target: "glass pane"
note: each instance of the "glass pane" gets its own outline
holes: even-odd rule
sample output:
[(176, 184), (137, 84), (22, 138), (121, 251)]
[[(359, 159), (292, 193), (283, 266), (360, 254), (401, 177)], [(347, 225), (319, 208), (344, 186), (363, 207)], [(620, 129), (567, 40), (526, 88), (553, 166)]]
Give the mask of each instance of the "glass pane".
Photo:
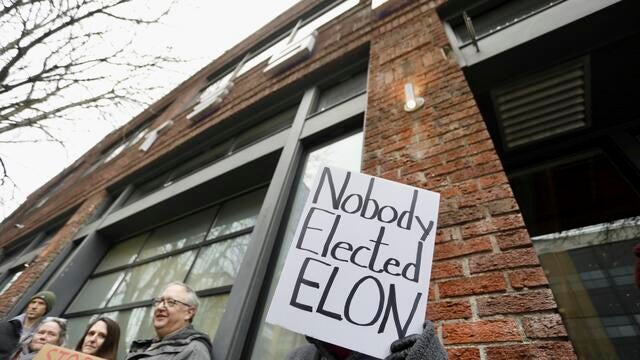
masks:
[(127, 352), (132, 342), (137, 339), (149, 339), (154, 337), (155, 333), (152, 325), (153, 307), (141, 307), (123, 311), (105, 313), (104, 315), (118, 322), (121, 332), (117, 359), (124, 359)]
[(106, 157), (104, 161), (104, 163), (108, 162), (114, 158), (122, 152), (126, 147), (126, 142), (123, 142), (120, 144), (109, 153)]
[(232, 140), (227, 140), (201, 152), (202, 153), (197, 154), (182, 164), (178, 166), (172, 171), (168, 181), (165, 186), (169, 185), (173, 182), (191, 173), (196, 171), (217, 160), (229, 154), (232, 146)]
[(25, 270), (21, 270), (12, 274), (11, 273), (4, 279), (3, 283), (0, 287), (0, 294), (4, 293), (4, 291), (10, 287), (15, 281), (23, 272)]
[(234, 145), (234, 151), (276, 132), (286, 127), (290, 126), (294, 119), (297, 108), (293, 108), (274, 116), (255, 125), (238, 135)]
[(67, 311), (72, 312), (101, 308), (105, 306), (110, 297), (118, 286), (121, 280), (124, 276), (124, 272), (117, 272), (88, 280)]
[(154, 177), (146, 182), (139, 184), (137, 184), (134, 190), (122, 206), (128, 205), (163, 187), (168, 181), (171, 171), (167, 171)]
[(640, 345), (637, 340), (640, 335), (640, 295), (634, 280), (635, 257), (632, 250), (640, 239), (640, 221), (632, 218), (544, 236), (533, 239), (537, 251), (562, 315), (567, 330), (579, 358), (610, 359), (640, 359)]
[[(522, 20), (552, 5), (562, 2), (563, 0), (528, 0), (526, 1), (507, 1), (484, 12), (480, 13), (474, 9), (469, 10), (469, 15), (472, 21), (476, 36), (479, 37), (496, 32)], [(455, 32), (461, 42), (467, 42), (471, 40), (465, 24), (463, 23), (453, 27)]]
[(315, 111), (316, 112), (322, 111), (354, 96), (366, 90), (367, 80), (367, 72), (362, 72), (364, 73), (357, 74), (346, 80), (332, 87), (322, 91), (319, 97)]
[(144, 246), (140, 255), (140, 259), (144, 259), (155, 256), (165, 254), (188, 245), (194, 244), (202, 241), (215, 215), (218, 208), (214, 207), (209, 209), (189, 216), (177, 221), (153, 230)]
[(295, 39), (291, 42), (294, 42), (307, 36), (325, 24), (336, 18), (358, 4), (360, 2), (357, 0), (347, 0), (308, 23), (300, 28), (296, 34)]
[(360, 132), (313, 151), (308, 154), (301, 179), (298, 183), (293, 199), (291, 214), (285, 226), (284, 236), (281, 240), (281, 247), (271, 281), (267, 297), (266, 306), (263, 310), (255, 343), (252, 354), (252, 359), (269, 359), (274, 360), (286, 358), (289, 351), (302, 344), (306, 343), (304, 336), (264, 322), (268, 308), (277, 284), (277, 280), (281, 271), (299, 219), (313, 181), (321, 166), (327, 165), (339, 167), (355, 171), (359, 171), (361, 163), (362, 133)]
[(200, 299), (200, 304), (195, 318), (194, 319), (193, 324), (195, 328), (209, 334), (212, 339), (214, 337), (225, 309), (229, 295), (225, 294)]
[(79, 317), (68, 319), (67, 326), (67, 333), (68, 337), (67, 348), (75, 349), (76, 344), (77, 345), (93, 315), (87, 316)]
[(172, 281), (184, 281), (188, 271), (195, 257), (195, 249), (184, 253), (159, 260), (135, 267), (127, 274), (108, 305), (113, 306), (151, 299), (160, 293), (166, 284)]
[(233, 283), (251, 238), (250, 233), (236, 238), (215, 243), (204, 248), (200, 252), (187, 282), (190, 286), (196, 290), (200, 290), (234, 284)]
[(213, 227), (207, 236), (207, 240), (247, 228), (254, 225), (267, 189), (263, 188), (258, 190), (231, 200), (223, 205), (220, 213), (217, 218)]
[(120, 266), (130, 264), (134, 262), (145, 240), (149, 233), (145, 233), (120, 243), (111, 249), (103, 259), (95, 271), (96, 273)]

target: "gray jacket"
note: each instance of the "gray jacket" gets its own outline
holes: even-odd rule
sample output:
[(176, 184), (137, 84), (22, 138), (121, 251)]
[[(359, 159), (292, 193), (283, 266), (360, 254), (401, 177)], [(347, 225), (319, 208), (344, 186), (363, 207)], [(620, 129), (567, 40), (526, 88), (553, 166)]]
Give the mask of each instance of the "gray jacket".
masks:
[[(447, 360), (448, 356), (444, 348), (436, 336), (433, 323), (426, 321), (423, 333), (418, 336), (416, 342), (402, 353), (393, 354), (388, 357), (396, 359), (415, 360)], [(288, 355), (287, 360), (336, 360), (320, 342), (314, 339), (307, 338), (312, 344), (302, 346), (294, 350)], [(348, 357), (348, 360), (378, 360), (370, 356), (354, 352), (353, 354)]]
[(28, 345), (24, 344), (26, 345), (21, 346), (19, 350), (11, 357), (11, 360), (30, 360), (34, 358), (37, 354), (37, 352), (32, 352), (28, 349)]
[(208, 335), (194, 329), (193, 326), (189, 325), (178, 332), (161, 339), (137, 340), (133, 342), (127, 355), (126, 360), (136, 360), (140, 359), (149, 360), (211, 360), (212, 345)]

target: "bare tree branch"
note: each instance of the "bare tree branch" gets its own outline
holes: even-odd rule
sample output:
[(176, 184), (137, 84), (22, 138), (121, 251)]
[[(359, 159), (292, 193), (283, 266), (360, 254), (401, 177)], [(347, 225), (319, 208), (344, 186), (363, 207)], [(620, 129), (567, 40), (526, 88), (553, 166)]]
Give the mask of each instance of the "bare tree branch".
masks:
[[(168, 65), (183, 61), (165, 52), (145, 54), (134, 41), (134, 34), (141, 29), (154, 26), (169, 12), (174, 0), (166, 0), (160, 7), (157, 0), (0, 0), (0, 85), (0, 144), (15, 144), (32, 141), (63, 142), (55, 136), (56, 124), (78, 118), (100, 121), (113, 117), (117, 107), (139, 109), (159, 95), (160, 85), (147, 85), (145, 80)], [(12, 180), (0, 153), (0, 186), (15, 186)], [(13, 136), (21, 129), (37, 130), (26, 136)], [(146, 6), (146, 11), (130, 11), (141, 6)], [(5, 201), (0, 193), (0, 205)], [(7, 188), (0, 188), (5, 194)]]

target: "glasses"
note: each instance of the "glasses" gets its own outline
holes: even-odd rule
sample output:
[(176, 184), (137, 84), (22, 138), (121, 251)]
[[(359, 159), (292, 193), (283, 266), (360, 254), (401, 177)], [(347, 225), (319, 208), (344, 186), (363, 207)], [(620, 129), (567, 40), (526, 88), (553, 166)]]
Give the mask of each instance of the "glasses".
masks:
[(172, 308), (176, 306), (177, 304), (181, 304), (188, 307), (192, 307), (192, 305), (186, 303), (172, 298), (166, 298), (158, 297), (160, 298), (155, 298), (152, 300), (152, 304), (156, 307), (160, 306), (160, 304), (164, 303), (166, 307)]

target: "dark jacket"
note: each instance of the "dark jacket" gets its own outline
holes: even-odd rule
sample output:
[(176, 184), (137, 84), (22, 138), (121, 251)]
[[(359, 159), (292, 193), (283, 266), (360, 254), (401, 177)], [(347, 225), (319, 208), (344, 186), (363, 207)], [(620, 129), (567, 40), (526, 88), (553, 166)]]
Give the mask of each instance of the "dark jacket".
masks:
[[(427, 320), (423, 333), (418, 336), (416, 341), (406, 352), (405, 357), (400, 357), (406, 360), (444, 360), (448, 359), (447, 353), (435, 334), (434, 324)], [(335, 360), (335, 358), (321, 342), (314, 339), (307, 339), (312, 343), (298, 348), (293, 351), (288, 355), (287, 360)], [(348, 360), (378, 360), (367, 355), (354, 352), (348, 357)]]
[(143, 359), (148, 360), (185, 360), (189, 359), (198, 360), (212, 360), (212, 345), (209, 336), (195, 329), (190, 325), (176, 333), (168, 336), (162, 339), (136, 340), (132, 344), (126, 359), (131, 360)]
[(18, 349), (22, 324), (19, 320), (13, 319), (6, 321), (0, 321), (0, 359), (8, 359)]

